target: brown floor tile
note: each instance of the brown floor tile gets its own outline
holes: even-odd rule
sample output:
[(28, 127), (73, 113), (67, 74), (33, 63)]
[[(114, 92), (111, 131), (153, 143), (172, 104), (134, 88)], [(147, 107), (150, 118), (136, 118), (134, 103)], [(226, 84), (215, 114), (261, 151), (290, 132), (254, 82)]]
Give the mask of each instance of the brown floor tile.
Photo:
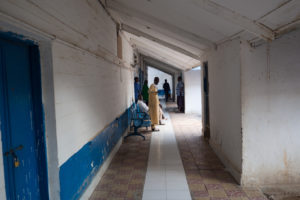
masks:
[(146, 140), (144, 141), (139, 137), (130, 137), (124, 141), (119, 150), (113, 159), (110, 165), (106, 171), (89, 200), (141, 200), (143, 192), (143, 188), (145, 180), (146, 175), (147, 165), (150, 143), (151, 133), (146, 135)]
[(226, 193), (223, 189), (219, 189), (217, 190), (208, 190), (209, 196), (213, 198), (223, 198), (221, 199), (226, 198), (228, 197)]
[[(194, 115), (187, 115), (180, 113), (174, 113), (174, 104), (168, 104), (167, 109), (171, 111), (170, 113), (179, 149), (191, 194), (193, 200), (267, 200), (262, 192), (255, 188), (244, 188), (239, 186), (230, 174), (225, 169), (223, 165), (211, 148), (207, 141), (203, 139), (201, 131), (201, 118)], [(147, 133), (145, 142), (138, 137), (133, 137), (129, 138), (123, 143), (90, 199), (95, 200), (142, 200), (143, 188), (145, 181), (151, 134)]]
[(264, 197), (261, 191), (256, 189), (248, 190), (244, 189), (237, 184), (233, 177), (226, 171), (224, 166), (218, 158), (206, 140), (202, 136), (202, 123), (201, 118), (195, 115), (191, 115), (179, 114), (174, 112), (176, 105), (171, 103), (167, 104), (167, 110), (169, 110), (175, 133), (177, 142), (184, 167), (191, 195), (193, 200), (199, 200), (197, 199), (206, 200), (240, 200), (255, 199), (259, 200)]

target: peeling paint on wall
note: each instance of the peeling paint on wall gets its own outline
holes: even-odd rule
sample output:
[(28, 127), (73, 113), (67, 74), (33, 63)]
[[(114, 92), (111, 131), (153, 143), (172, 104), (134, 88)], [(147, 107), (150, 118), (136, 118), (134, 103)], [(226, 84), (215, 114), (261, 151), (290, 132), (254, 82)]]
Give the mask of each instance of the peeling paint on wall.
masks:
[(109, 155), (111, 151), (114, 147), (127, 129), (130, 121), (130, 113), (128, 108), (122, 115), (111, 123), (100, 133), (94, 138), (86, 144), (77, 152), (73, 155), (60, 167), (61, 200), (75, 200), (80, 198), (84, 191), (88, 186), (98, 171), (101, 166)]

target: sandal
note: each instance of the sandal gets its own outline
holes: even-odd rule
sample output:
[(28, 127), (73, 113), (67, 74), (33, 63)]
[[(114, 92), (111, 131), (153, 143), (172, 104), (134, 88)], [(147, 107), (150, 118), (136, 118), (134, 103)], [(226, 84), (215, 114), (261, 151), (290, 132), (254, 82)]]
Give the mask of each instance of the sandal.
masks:
[(165, 125), (165, 123), (159, 122), (159, 125)]

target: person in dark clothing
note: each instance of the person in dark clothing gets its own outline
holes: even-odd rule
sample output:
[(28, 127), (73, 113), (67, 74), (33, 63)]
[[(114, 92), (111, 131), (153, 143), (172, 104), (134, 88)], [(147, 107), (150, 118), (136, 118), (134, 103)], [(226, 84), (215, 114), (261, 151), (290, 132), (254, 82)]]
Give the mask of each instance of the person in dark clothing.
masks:
[(167, 83), (167, 79), (165, 79), (165, 84), (164, 82), (163, 87), (165, 94), (165, 99), (167, 103), (168, 101), (170, 90), (170, 86), (168, 82)]
[(184, 112), (184, 104), (185, 106), (184, 99), (184, 83), (182, 81), (182, 77), (178, 77), (178, 82), (176, 87), (177, 103), (179, 112)]
[(142, 95), (143, 99), (148, 106), (149, 95), (148, 90), (149, 90), (148, 85), (148, 81), (146, 80), (145, 79), (144, 84), (142, 90)]

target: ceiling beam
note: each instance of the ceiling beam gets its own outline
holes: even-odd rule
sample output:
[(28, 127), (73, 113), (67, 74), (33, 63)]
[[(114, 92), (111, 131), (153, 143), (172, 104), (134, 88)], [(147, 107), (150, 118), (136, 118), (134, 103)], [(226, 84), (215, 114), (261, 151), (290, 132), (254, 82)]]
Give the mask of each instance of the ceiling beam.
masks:
[(144, 56), (143, 54), (143, 59), (147, 64), (152, 65), (158, 65), (162, 67), (166, 73), (170, 73), (174, 74), (182, 72), (182, 69), (179, 69), (173, 66), (156, 59), (148, 56)]
[(157, 55), (157, 54), (154, 53), (156, 52), (150, 52), (152, 51), (142, 49), (138, 49), (138, 51), (139, 53), (149, 57), (153, 58), (169, 65), (173, 66), (178, 69), (183, 70), (188, 69), (185, 66), (179, 63), (174, 61), (170, 61), (170, 60), (165, 58), (165, 57)]
[[(180, 56), (181, 53), (177, 53), (175, 54), (170, 51), (166, 51), (162, 50), (163, 49), (158, 46), (154, 45), (149, 45), (141, 41), (131, 38), (131, 41), (135, 48), (137, 48), (139, 52), (143, 52), (142, 53), (151, 57), (155, 57), (157, 59), (167, 63), (181, 69), (186, 69), (190, 68), (194, 66), (194, 64), (189, 64), (189, 61), (191, 60), (183, 60), (178, 58), (183, 58), (181, 57), (185, 55)], [(189, 59), (193, 60), (198, 61), (198, 60), (191, 58)]]
[(130, 37), (130, 44), (132, 44), (136, 46), (138, 48), (152, 51), (153, 52), (157, 52), (155, 53), (162, 56), (166, 56), (171, 59), (175, 61), (177, 61), (183, 64), (187, 64), (185, 63), (188, 62), (192, 60), (197, 61), (199, 61), (198, 60), (185, 55), (181, 53), (168, 48), (161, 45), (157, 43), (145, 40), (135, 36), (131, 36), (133, 37)]
[(214, 43), (210, 46), (205, 45), (199, 42), (198, 40), (182, 36), (177, 33), (150, 23), (145, 21), (145, 20), (130, 16), (127, 15), (114, 10), (109, 9), (110, 13), (119, 21), (119, 24), (123, 23), (130, 26), (135, 28), (152, 36), (159, 39), (176, 45), (188, 50), (193, 53), (200, 56), (203, 52), (216, 47), (216, 44)]
[(139, 30), (125, 24), (121, 24), (120, 29), (127, 32), (137, 36), (139, 37), (143, 37), (147, 39), (157, 43), (161, 45), (188, 56), (198, 60), (200, 60), (200, 57), (182, 48), (167, 42), (152, 36)]
[(282, 26), (275, 30), (276, 34), (276, 38), (280, 38), (279, 37), (294, 30), (300, 29), (300, 17), (297, 19), (296, 19), (291, 22), (287, 24)]
[(161, 65), (154, 64), (152, 63), (148, 63), (146, 60), (145, 63), (148, 68), (149, 67), (155, 68), (163, 72), (172, 76), (176, 73), (170, 72), (166, 69), (161, 67)]
[(266, 40), (274, 40), (275, 38), (275, 34), (271, 29), (260, 23), (254, 20), (252, 20), (232, 10), (213, 2), (209, 0), (193, 0), (193, 2), (203, 10), (204, 10), (218, 17), (226, 20), (230, 22), (239, 26), (245, 30), (252, 33), (257, 36)]
[(155, 51), (148, 49), (143, 48), (139, 46), (136, 46), (137, 49), (139, 53), (149, 57), (151, 57), (164, 63), (166, 63), (172, 66), (173, 66), (178, 69), (182, 70), (187, 69), (186, 65), (185, 65), (181, 62), (175, 60), (169, 56), (163, 55), (160, 51), (159, 53)]
[[(121, 15), (125, 15), (129, 17), (135, 18), (140, 21), (143, 21), (144, 23), (140, 23), (144, 25), (145, 25), (145, 23), (152, 24), (150, 28), (157, 27), (163, 31), (165, 35), (172, 37), (173, 36), (170, 36), (175, 34), (183, 38), (189, 39), (193, 45), (198, 44), (201, 46), (205, 46), (209, 48), (215, 48), (216, 44), (213, 42), (207, 39), (193, 33), (191, 33), (171, 24), (162, 21), (154, 17), (132, 8), (130, 8), (123, 4), (116, 2), (112, 0), (108, 0), (106, 5), (108, 9), (110, 9), (118, 13), (121, 13)], [(156, 30), (159, 32), (161, 31)], [(189, 45), (191, 44), (186, 43)]]

